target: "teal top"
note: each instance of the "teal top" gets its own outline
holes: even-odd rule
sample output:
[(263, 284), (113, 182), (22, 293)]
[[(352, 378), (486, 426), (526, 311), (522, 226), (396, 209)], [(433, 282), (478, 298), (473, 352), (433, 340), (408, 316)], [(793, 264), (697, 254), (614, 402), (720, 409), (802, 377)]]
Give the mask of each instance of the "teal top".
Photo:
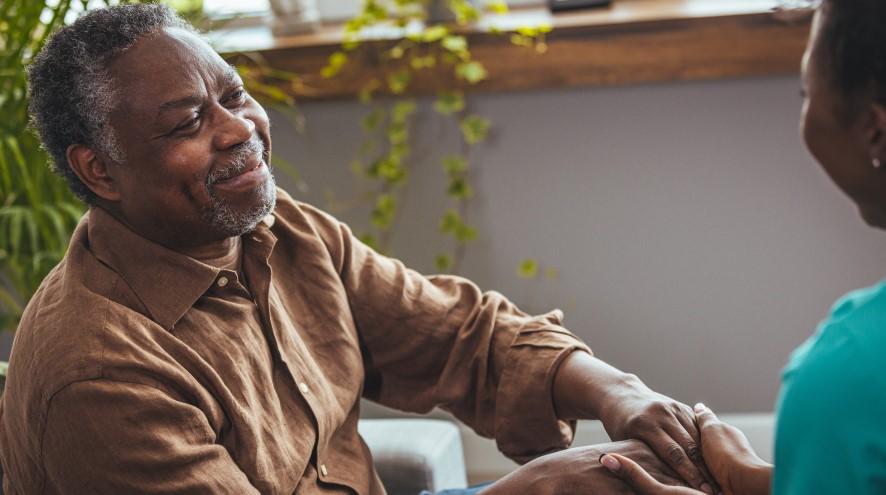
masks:
[(828, 318), (821, 323), (816, 333), (793, 353), (784, 371), (782, 388), (777, 408), (774, 479), (772, 494), (777, 495), (886, 494), (886, 281), (873, 287), (852, 292), (837, 302)]

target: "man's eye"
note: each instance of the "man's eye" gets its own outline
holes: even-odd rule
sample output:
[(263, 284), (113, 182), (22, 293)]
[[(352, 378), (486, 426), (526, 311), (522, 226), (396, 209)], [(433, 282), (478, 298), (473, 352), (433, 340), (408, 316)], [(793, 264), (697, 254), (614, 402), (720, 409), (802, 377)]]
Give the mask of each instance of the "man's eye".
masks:
[(199, 125), (199, 121), (200, 117), (197, 116), (175, 128), (174, 132), (185, 131), (190, 130), (195, 128)]
[(241, 88), (239, 89), (238, 89), (230, 95), (229, 100), (230, 101), (235, 102), (239, 102), (245, 99), (246, 95), (245, 89)]

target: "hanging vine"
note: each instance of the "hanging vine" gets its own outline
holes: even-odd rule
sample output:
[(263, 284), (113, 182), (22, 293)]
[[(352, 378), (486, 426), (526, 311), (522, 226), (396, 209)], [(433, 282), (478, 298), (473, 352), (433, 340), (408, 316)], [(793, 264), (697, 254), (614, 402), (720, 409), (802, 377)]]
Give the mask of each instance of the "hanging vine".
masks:
[[(471, 177), (473, 150), (486, 140), (492, 125), (489, 119), (471, 111), (465, 95), (465, 88), (478, 84), (487, 78), (487, 69), (471, 53), (469, 39), (463, 34), (482, 17), (483, 11), (469, 0), (432, 1), (428, 0), (365, 0), (361, 12), (346, 23), (342, 48), (331, 55), (322, 75), (326, 78), (338, 77), (353, 59), (376, 61), (380, 72), (367, 80), (360, 92), (360, 99), (369, 109), (362, 122), (364, 138), (351, 165), (352, 172), (369, 182), (369, 190), (355, 201), (343, 202), (328, 197), (331, 202), (345, 207), (368, 203), (371, 207), (369, 217), (371, 228), (359, 234), (362, 240), (381, 252), (389, 252), (404, 190), (417, 159), (410, 143), (417, 105), (413, 98), (404, 96), (421, 72), (443, 67), (455, 77), (455, 87), (439, 92), (433, 105), (434, 112), (452, 122), (460, 137), (458, 148), (442, 158), (440, 165), (446, 177), (445, 190), (449, 203), (440, 214), (439, 232), (451, 239), (452, 249), (434, 254), (437, 270), (458, 273), (468, 244), (477, 238), (479, 230), (468, 222), (468, 204), (474, 193)], [(540, 52), (546, 51), (545, 36), (551, 29), (549, 25), (522, 27), (510, 34), (510, 43)], [(367, 33), (380, 28), (394, 28), (402, 34), (395, 43), (378, 54), (377, 45), (367, 45)], [(535, 278), (538, 272), (538, 262), (527, 258), (517, 271), (526, 278)], [(502, 1), (494, 1), (484, 6), (488, 16), (508, 13), (507, 5)], [(374, 95), (382, 89), (395, 97), (393, 101), (379, 103)]]

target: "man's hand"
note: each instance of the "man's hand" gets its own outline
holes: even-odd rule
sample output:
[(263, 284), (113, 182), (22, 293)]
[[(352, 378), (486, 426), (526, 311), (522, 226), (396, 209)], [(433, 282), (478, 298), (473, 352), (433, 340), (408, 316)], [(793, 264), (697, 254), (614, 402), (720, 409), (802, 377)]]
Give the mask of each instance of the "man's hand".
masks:
[(554, 397), (558, 415), (563, 419), (600, 419), (612, 441), (633, 438), (642, 440), (684, 480), (691, 486), (709, 495), (715, 494), (714, 477), (708, 473), (699, 448), (700, 439), (693, 412), (690, 407), (651, 390), (636, 376), (627, 374), (583, 352), (573, 352), (562, 364), (554, 381)]
[[(695, 410), (701, 434), (701, 447), (708, 466), (721, 487), (723, 495), (768, 495), (772, 468), (754, 453), (744, 435), (736, 428), (722, 422), (704, 405), (698, 404)], [(603, 455), (600, 463), (630, 486), (640, 495), (702, 495), (698, 491), (685, 488), (671, 487), (659, 483), (636, 462), (618, 453)]]
[(548, 495), (563, 495), (596, 493), (614, 495), (635, 493), (631, 487), (609, 472), (598, 460), (605, 453), (618, 453), (633, 458), (642, 466), (641, 470), (654, 480), (669, 485), (682, 485), (676, 473), (660, 460), (650, 448), (640, 441), (632, 440), (621, 442), (584, 447), (573, 448), (540, 457), (521, 467), (482, 491), (481, 495), (517, 494)]

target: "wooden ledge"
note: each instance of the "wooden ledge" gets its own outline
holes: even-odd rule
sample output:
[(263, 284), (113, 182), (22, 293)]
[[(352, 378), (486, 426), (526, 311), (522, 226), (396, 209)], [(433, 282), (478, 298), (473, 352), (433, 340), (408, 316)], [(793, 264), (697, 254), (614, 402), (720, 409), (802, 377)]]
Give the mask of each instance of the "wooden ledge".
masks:
[[(548, 35), (546, 53), (512, 45), (508, 36), (491, 33), (486, 22), (466, 33), (474, 58), (482, 62), (488, 71), (488, 78), (480, 84), (469, 86), (455, 79), (449, 65), (421, 71), (408, 90), (413, 94), (426, 94), (453, 87), (462, 87), (470, 91), (504, 91), (716, 79), (798, 73), (809, 30), (811, 16), (789, 22), (772, 13), (774, 2), (759, 0), (616, 0), (610, 9), (552, 15), (541, 9), (521, 9), (494, 20), (501, 27), (547, 23), (554, 28)], [(212, 37), (219, 50), (232, 61), (244, 61), (245, 57), (260, 58), (273, 67), (300, 74), (300, 84), (278, 84), (297, 99), (308, 100), (355, 97), (368, 80), (383, 77), (391, 67), (375, 55), (399, 41), (397, 32), (382, 33), (366, 43), (372, 48), (350, 62), (342, 74), (326, 80), (319, 75), (330, 54), (338, 50), (342, 39), (342, 25), (328, 25), (313, 34), (274, 39), (264, 27), (212, 33)]]

